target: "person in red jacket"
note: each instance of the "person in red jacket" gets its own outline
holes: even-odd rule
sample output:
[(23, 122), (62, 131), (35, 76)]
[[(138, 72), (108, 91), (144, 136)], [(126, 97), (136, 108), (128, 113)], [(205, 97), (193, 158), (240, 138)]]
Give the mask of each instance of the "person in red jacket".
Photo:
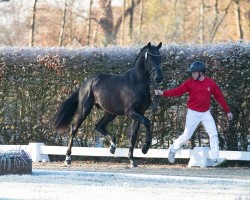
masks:
[(201, 122), (209, 136), (210, 140), (211, 156), (214, 168), (220, 166), (227, 160), (224, 158), (219, 158), (219, 146), (218, 133), (216, 127), (215, 122), (210, 112), (209, 107), (210, 109), (211, 96), (213, 96), (222, 107), (227, 114), (228, 120), (232, 120), (233, 116), (227, 103), (220, 89), (213, 79), (205, 76), (206, 68), (204, 63), (200, 61), (197, 61), (192, 63), (188, 71), (188, 72), (192, 74), (192, 78), (188, 79), (184, 82), (178, 87), (173, 89), (161, 91), (162, 90), (155, 90), (155, 95), (160, 95), (163, 97), (178, 97), (184, 94), (184, 93), (188, 93), (188, 97), (187, 106), (188, 110), (186, 116), (186, 121), (185, 128), (183, 134), (174, 141), (170, 148), (169, 152), (168, 159), (170, 163), (175, 163), (175, 154), (180, 147), (186, 143), (190, 139), (198, 125)]

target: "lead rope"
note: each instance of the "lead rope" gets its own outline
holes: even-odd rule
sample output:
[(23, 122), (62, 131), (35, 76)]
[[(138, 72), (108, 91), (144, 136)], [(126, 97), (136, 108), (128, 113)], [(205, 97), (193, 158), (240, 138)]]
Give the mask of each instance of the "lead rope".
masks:
[(154, 92), (155, 89), (159, 89), (157, 88), (157, 84), (153, 82), (151, 89), (149, 90), (151, 90), (150, 94), (151, 92), (151, 97), (152, 101), (149, 109), (149, 118), (151, 118), (153, 114), (157, 112), (159, 105), (159, 101), (160, 97), (159, 95), (155, 95)]

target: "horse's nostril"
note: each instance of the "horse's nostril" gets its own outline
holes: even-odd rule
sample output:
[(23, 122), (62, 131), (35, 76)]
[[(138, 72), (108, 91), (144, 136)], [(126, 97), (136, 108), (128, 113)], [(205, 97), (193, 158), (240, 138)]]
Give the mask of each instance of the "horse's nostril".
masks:
[(163, 81), (163, 75), (161, 70), (157, 70), (157, 73), (155, 73), (155, 80), (154, 78), (155, 82), (160, 83)]
[(160, 83), (161, 82), (161, 78), (160, 77), (156, 77), (155, 80), (155, 82)]
[(160, 83), (162, 82), (163, 78), (163, 76), (156, 76), (155, 78), (155, 82)]

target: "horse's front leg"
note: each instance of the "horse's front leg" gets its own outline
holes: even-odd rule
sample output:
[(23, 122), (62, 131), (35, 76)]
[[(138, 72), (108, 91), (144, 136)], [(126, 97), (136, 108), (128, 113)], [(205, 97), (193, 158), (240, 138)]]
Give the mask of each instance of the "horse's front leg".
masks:
[(110, 113), (105, 113), (104, 115), (96, 125), (96, 130), (97, 130), (103, 134), (110, 142), (111, 143), (110, 148), (110, 153), (114, 154), (116, 149), (116, 137), (111, 135), (106, 129), (106, 126), (117, 116), (113, 115), (109, 114)]
[(142, 153), (145, 154), (147, 153), (152, 142), (152, 136), (150, 130), (150, 120), (148, 118), (144, 117), (143, 121), (146, 128), (146, 139), (144, 145), (142, 147)]
[(150, 130), (150, 120), (143, 115), (135, 111), (131, 111), (130, 116), (133, 119), (138, 121), (143, 124), (146, 128), (146, 138), (145, 142), (142, 147), (142, 153), (145, 154), (147, 153), (151, 144), (152, 140), (152, 138)]
[(136, 141), (137, 141), (138, 132), (140, 127), (140, 122), (134, 120), (133, 123), (132, 130), (131, 145), (129, 148), (129, 152), (128, 157), (129, 158), (131, 167), (137, 167), (136, 161), (134, 160), (133, 153)]

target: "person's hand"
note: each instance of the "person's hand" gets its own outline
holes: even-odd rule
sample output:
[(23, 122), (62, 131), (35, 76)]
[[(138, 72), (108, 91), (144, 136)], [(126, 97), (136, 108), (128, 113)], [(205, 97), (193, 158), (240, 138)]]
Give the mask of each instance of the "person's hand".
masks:
[(227, 112), (227, 117), (230, 122), (233, 118), (233, 115), (230, 111), (228, 114)]
[(163, 93), (163, 91), (159, 90), (154, 90), (156, 96), (157, 95), (162, 95)]

